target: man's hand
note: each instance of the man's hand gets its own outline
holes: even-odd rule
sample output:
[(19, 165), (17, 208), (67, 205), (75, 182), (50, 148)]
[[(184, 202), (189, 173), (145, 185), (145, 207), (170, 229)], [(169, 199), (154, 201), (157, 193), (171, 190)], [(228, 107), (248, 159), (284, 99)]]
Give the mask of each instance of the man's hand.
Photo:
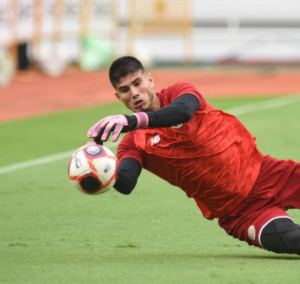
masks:
[(88, 137), (93, 138), (99, 145), (103, 141), (107, 141), (108, 137), (109, 137), (110, 133), (114, 133), (112, 135), (111, 141), (115, 142), (118, 138), (121, 132), (128, 132), (128, 131), (140, 128), (144, 128), (148, 126), (149, 120), (148, 115), (144, 112), (138, 112), (130, 116), (124, 115), (115, 115), (106, 117), (98, 122), (93, 126), (90, 129), (87, 134)]
[(101, 120), (94, 125), (88, 132), (87, 136), (91, 138), (101, 137), (100, 141), (107, 141), (108, 137), (112, 131), (113, 134), (111, 139), (113, 142), (117, 140), (124, 126), (128, 126), (128, 122), (127, 118), (123, 115), (115, 115), (113, 116), (109, 116)]

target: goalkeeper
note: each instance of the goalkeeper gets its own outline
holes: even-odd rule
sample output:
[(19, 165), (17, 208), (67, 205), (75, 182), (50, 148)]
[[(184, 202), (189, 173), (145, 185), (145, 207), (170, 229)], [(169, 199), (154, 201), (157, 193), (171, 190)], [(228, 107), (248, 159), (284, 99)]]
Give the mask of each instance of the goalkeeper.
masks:
[(254, 138), (241, 122), (234, 116), (215, 109), (202, 96), (194, 86), (188, 83), (178, 83), (155, 93), (153, 77), (145, 71), (140, 61), (133, 57), (125, 56), (113, 62), (109, 71), (109, 78), (115, 90), (115, 95), (133, 114), (129, 116), (125, 115), (116, 115), (103, 118), (88, 131), (88, 137), (93, 138), (98, 143), (106, 141), (112, 132), (112, 142), (117, 140), (121, 132), (127, 132), (119, 144), (117, 153), (119, 162), (115, 189), (124, 194), (130, 194), (135, 186), (143, 168), (185, 191), (187, 196), (194, 199), (205, 218), (211, 220), (217, 217), (220, 226), (230, 235), (249, 244), (277, 253), (300, 254), (300, 226), (293, 221), (286, 211), (291, 208), (300, 208), (300, 164), (291, 160), (279, 160), (268, 155), (264, 156), (258, 149)]

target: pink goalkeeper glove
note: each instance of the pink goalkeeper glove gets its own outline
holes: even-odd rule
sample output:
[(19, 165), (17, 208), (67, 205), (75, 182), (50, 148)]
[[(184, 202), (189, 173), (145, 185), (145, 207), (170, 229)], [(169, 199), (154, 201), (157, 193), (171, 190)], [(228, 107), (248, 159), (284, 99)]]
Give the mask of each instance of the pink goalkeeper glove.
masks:
[[(130, 116), (122, 115), (115, 115), (106, 117), (98, 122), (93, 126), (90, 129), (86, 135), (91, 138), (95, 138), (101, 136), (101, 141), (106, 141), (111, 132), (113, 133), (111, 139), (114, 143), (117, 140), (122, 130), (123, 132), (127, 132), (134, 129), (143, 128), (148, 126), (149, 120), (148, 115), (144, 112), (138, 112)], [(136, 125), (134, 126), (131, 125)]]

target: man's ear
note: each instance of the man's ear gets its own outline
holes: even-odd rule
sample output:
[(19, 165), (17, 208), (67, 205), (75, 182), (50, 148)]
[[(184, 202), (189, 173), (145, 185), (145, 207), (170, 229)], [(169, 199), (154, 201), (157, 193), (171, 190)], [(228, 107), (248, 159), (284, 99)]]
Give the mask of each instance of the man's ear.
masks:
[(120, 97), (118, 93), (116, 92), (114, 92), (114, 94), (119, 101), (120, 99)]
[(154, 88), (154, 80), (151, 74), (152, 73), (148, 73), (147, 78), (148, 76), (148, 80), (150, 83), (152, 88), (153, 86)]

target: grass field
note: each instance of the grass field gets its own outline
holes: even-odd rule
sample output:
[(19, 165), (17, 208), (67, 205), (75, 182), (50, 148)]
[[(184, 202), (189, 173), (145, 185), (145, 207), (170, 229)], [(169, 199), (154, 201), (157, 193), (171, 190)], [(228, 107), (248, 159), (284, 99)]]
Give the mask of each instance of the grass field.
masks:
[[(67, 172), (68, 158), (9, 172), (1, 173), (7, 166), (75, 149), (87, 142), (86, 133), (89, 127), (101, 118), (107, 115), (126, 112), (121, 104), (114, 104), (83, 110), (73, 111), (0, 124), (0, 283), (184, 283), (299, 283), (300, 269), (300, 257), (289, 255), (279, 255), (249, 246), (230, 237), (219, 227), (216, 220), (208, 221), (203, 218), (194, 201), (187, 198), (184, 193), (147, 172), (143, 171), (136, 188), (130, 196), (123, 196), (113, 189), (101, 196), (87, 196), (76, 190), (68, 179)], [(264, 154), (270, 154), (278, 158), (300, 160), (300, 134), (299, 130), (300, 112), (300, 100), (282, 106), (259, 111), (248, 111), (237, 115), (257, 139), (258, 146)], [(262, 98), (226, 99), (213, 99), (209, 101), (216, 107), (226, 110), (241, 106), (245, 110), (250, 103), (256, 107), (275, 98)], [(290, 210), (290, 215), (300, 223), (300, 211)]]

